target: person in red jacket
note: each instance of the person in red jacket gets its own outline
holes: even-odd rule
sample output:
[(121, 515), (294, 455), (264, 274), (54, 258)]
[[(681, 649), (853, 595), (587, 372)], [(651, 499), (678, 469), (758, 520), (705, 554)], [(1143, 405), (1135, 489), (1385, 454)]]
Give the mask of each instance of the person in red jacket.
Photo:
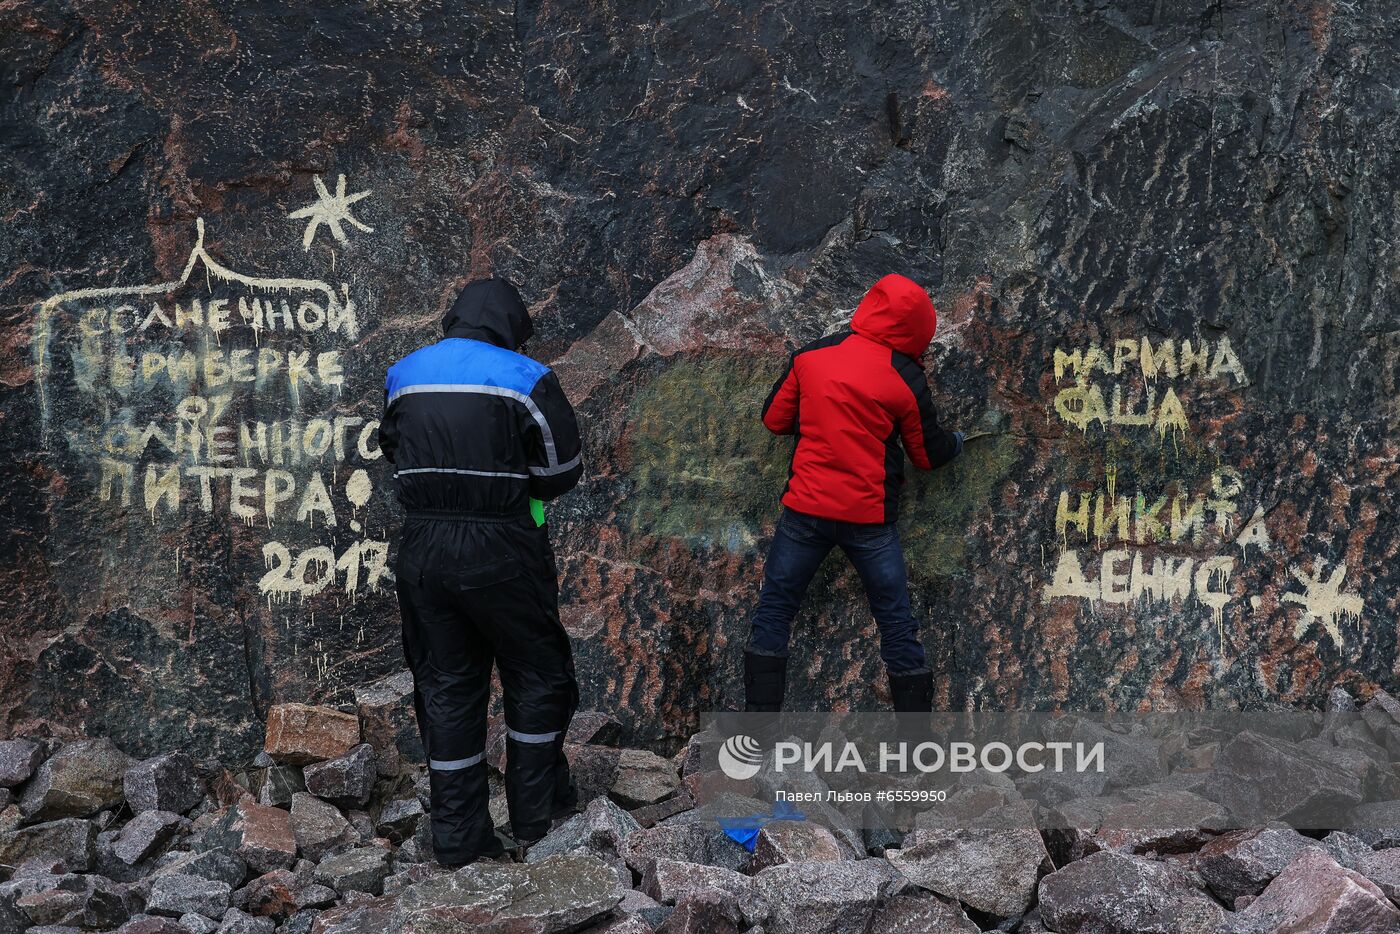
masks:
[(917, 469), (930, 470), (948, 463), (962, 451), (963, 434), (939, 427), (920, 359), (936, 331), (936, 312), (927, 294), (916, 282), (899, 275), (886, 275), (871, 288), (856, 309), (849, 330), (830, 335), (796, 351), (763, 407), (762, 422), (775, 434), (796, 436), (789, 480), (781, 499), (784, 506), (766, 562), (764, 580), (745, 657), (746, 711), (780, 711), (785, 689), (790, 630), (806, 589), (828, 552), (838, 545), (850, 559), (862, 581), (880, 633), (880, 651), (888, 673), (895, 711), (930, 711), (933, 682), (910, 605), (906, 566), (895, 523), (906, 453)]

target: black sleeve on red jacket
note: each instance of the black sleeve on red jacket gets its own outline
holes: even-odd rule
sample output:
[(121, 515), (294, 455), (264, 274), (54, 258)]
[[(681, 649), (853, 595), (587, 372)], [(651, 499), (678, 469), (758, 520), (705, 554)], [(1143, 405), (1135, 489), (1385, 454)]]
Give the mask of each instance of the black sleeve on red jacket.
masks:
[(528, 407), (533, 422), (526, 425), (527, 451), (530, 496), (542, 500), (552, 500), (571, 490), (579, 481), (582, 475), (581, 441), (576, 416), (555, 375), (551, 370), (541, 377), (529, 395)]
[(788, 365), (773, 387), (762, 408), (761, 418), (765, 426), (774, 434), (783, 435), (794, 434), (797, 428), (797, 417), (799, 401), (799, 391), (794, 366), (796, 354), (789, 358)]
[(918, 469), (930, 470), (943, 466), (957, 456), (960, 446), (957, 438), (953, 432), (940, 427), (923, 368), (914, 360), (896, 352), (892, 358), (892, 364), (912, 393), (913, 405), (900, 418), (901, 435), (911, 460)]

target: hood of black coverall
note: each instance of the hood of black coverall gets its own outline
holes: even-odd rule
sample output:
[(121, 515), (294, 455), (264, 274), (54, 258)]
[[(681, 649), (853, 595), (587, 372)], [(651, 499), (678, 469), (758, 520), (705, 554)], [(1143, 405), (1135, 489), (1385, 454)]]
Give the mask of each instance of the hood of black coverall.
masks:
[(486, 342), (513, 351), (525, 343), (534, 332), (527, 308), (515, 286), (508, 279), (494, 277), (470, 282), (463, 289), (443, 319), (444, 337), (471, 339)]

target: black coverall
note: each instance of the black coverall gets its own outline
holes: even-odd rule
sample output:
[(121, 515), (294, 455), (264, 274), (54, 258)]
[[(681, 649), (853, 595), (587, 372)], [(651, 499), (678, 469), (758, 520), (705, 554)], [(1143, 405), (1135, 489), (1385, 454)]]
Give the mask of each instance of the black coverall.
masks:
[(444, 319), (445, 339), (402, 358), (388, 373), (380, 439), (385, 456), (392, 462), (405, 515), (396, 568), (405, 653), (414, 678), (418, 722), (430, 764), (432, 837), (439, 862), (453, 866), (502, 852), (487, 809), (486, 718), (493, 663), (500, 673), (507, 738), (506, 790), (512, 833), (517, 841), (533, 841), (548, 831), (552, 816), (575, 803), (563, 741), (578, 698), (570, 642), (559, 621), (556, 565), (546, 527), (536, 525), (529, 512), (529, 498), (551, 500), (572, 488), (582, 475), (581, 448), (575, 415), (550, 369), (514, 351), (533, 333), (528, 313), (514, 285), (501, 278), (468, 283)]

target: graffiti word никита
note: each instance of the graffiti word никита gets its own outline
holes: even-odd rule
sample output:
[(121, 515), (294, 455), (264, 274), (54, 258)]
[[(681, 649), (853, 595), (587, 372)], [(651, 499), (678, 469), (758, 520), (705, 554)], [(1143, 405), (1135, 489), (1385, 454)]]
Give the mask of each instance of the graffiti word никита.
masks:
[[(1160, 491), (1137, 490), (1134, 496), (1118, 494), (1111, 479), (1104, 488), (1089, 493), (1061, 489), (1057, 503), (1055, 521), (1056, 536), (1067, 545), (1072, 539), (1101, 544), (1132, 541), (1139, 543), (1203, 544), (1207, 528), (1212, 526), (1220, 540), (1230, 540), (1240, 508), (1237, 499), (1244, 488), (1242, 477), (1233, 467), (1224, 466), (1211, 473), (1208, 490), (1186, 491), (1180, 482), (1168, 480)], [(1254, 514), (1234, 541), (1245, 551), (1252, 545), (1268, 552), (1271, 543), (1263, 519), (1263, 507), (1256, 507)]]
[(1222, 337), (1212, 345), (1209, 340), (1177, 342), (1169, 338), (1153, 344), (1150, 338), (1119, 338), (1106, 347), (1098, 344), (1068, 351), (1056, 347), (1053, 362), (1056, 383), (1072, 377), (1074, 385), (1059, 389), (1052, 404), (1060, 419), (1086, 432), (1091, 427), (1150, 427), (1164, 437), (1171, 432), (1185, 434), (1191, 429), (1185, 406), (1174, 386), (1157, 387), (1157, 382), (1211, 381), (1241, 385), (1246, 381), (1244, 370), (1227, 337)]
[(904, 772), (1005, 772), (1015, 768), (1025, 772), (1105, 771), (1105, 754), (1103, 741), (1091, 744), (1070, 741), (1024, 742), (1014, 746), (1000, 742), (978, 743), (955, 741), (944, 744), (933, 742), (880, 742), (878, 755), (870, 763), (855, 743), (814, 743), (789, 741), (775, 743), (774, 771), (829, 772), (855, 771)]

